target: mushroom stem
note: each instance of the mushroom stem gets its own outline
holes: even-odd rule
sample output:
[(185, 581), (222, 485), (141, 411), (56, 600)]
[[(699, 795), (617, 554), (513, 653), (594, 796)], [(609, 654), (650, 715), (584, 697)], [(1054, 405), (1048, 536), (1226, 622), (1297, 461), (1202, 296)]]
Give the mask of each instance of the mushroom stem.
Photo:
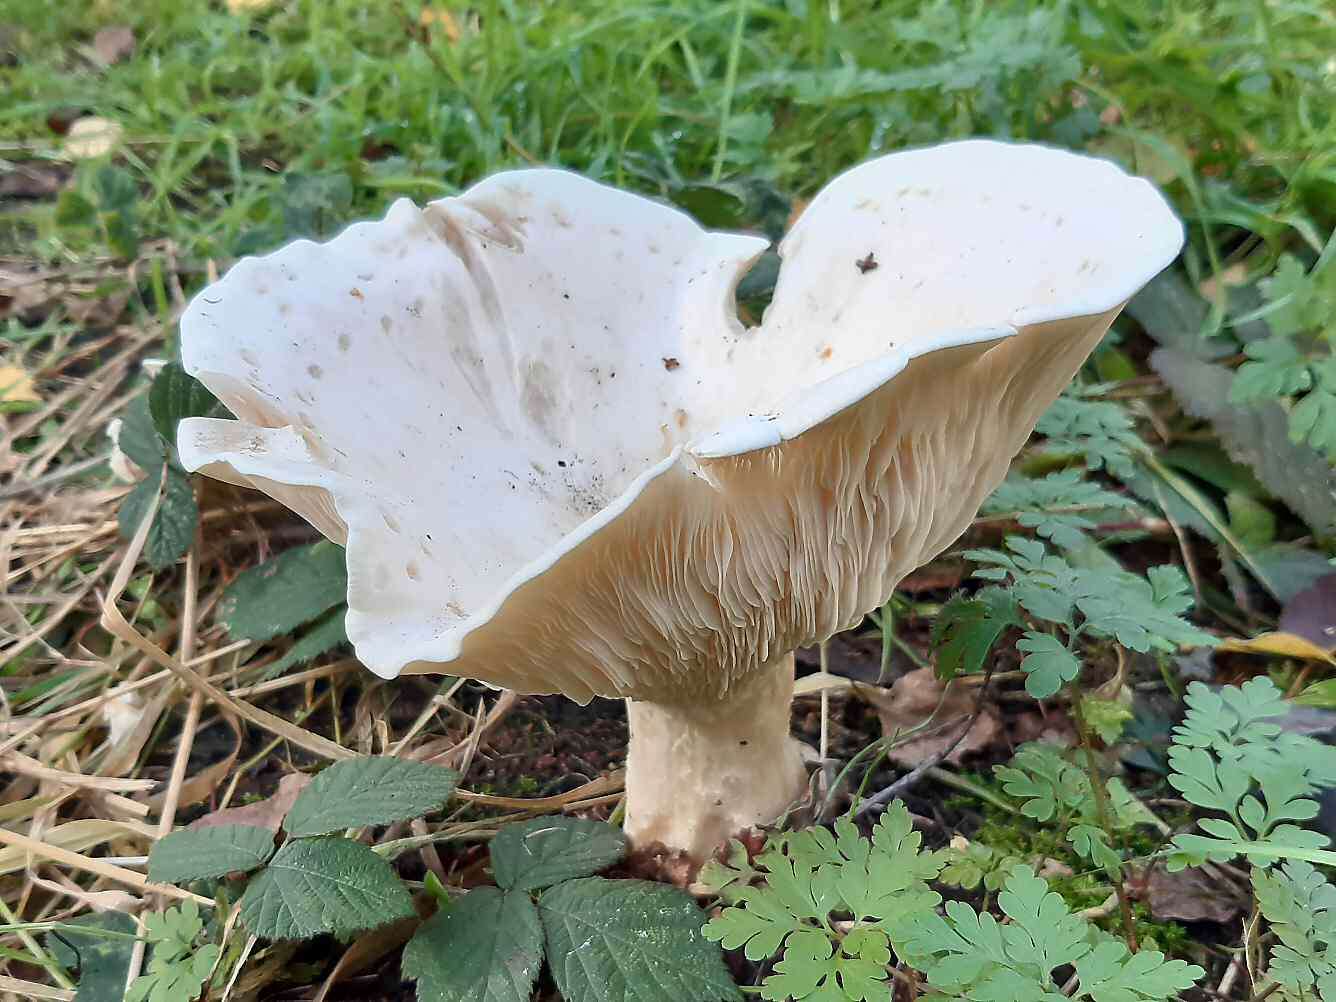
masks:
[(647, 846), (656, 842), (701, 861), (728, 838), (753, 825), (771, 823), (804, 794), (807, 780), (799, 743), (790, 736), (790, 707), (793, 693), (794, 661), (791, 652), (732, 687), (723, 699), (703, 705), (671, 705), (627, 699), (629, 742), (626, 777), (626, 832), (634, 846)]

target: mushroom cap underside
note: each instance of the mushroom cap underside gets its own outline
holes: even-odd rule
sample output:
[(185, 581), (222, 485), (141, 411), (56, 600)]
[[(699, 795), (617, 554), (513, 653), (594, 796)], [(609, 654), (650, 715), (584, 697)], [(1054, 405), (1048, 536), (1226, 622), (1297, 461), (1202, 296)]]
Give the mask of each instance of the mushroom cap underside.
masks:
[(780, 246), (784, 266), (761, 326), (745, 330), (732, 312), (732, 288), (766, 241), (705, 231), (681, 212), (555, 169), (505, 172), (423, 210), (401, 200), (382, 222), (357, 224), (326, 245), (300, 241), (264, 258), (244, 260), (193, 300), (182, 323), (182, 360), (240, 419), (183, 421), (179, 448), (187, 467), (268, 492), (349, 549), (349, 634), (361, 659), (381, 675), (435, 668), (526, 691), (690, 701), (705, 697), (792, 648), (828, 636), (884, 601), (899, 578), (955, 540), (1126, 299), (1177, 255), (1183, 230), (1157, 192), (1108, 163), (1046, 148), (974, 141), (885, 156), (844, 173), (818, 195)]

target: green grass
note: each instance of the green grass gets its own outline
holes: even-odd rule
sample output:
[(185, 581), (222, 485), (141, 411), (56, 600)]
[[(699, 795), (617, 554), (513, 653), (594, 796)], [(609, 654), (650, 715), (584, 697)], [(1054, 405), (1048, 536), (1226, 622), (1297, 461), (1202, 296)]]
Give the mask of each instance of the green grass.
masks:
[[(118, 157), (140, 187), (137, 225), (142, 236), (170, 236), (189, 254), (228, 257), (379, 211), (393, 197), (437, 198), (499, 168), (535, 161), (561, 164), (613, 183), (675, 199), (716, 225), (779, 226), (785, 199), (810, 194), (835, 172), (876, 153), (967, 135), (1011, 136), (1099, 150), (1158, 177), (1194, 222), (1196, 256), (1209, 267), (1253, 233), (1273, 246), (1318, 245), (1336, 220), (1335, 15), (1320, 1), (1194, 3), (1112, 0), (1065, 3), (872, 0), (708, 0), (447, 4), (461, 37), (454, 41), (439, 21), (422, 29), (418, 1), (290, 0), (257, 14), (237, 15), (204, 0), (153, 0), (133, 5), (4, 0), (0, 23), (18, 24), (16, 65), (0, 69), (0, 155), (16, 159), (57, 154), (60, 140), (48, 122), (83, 113), (121, 122), (128, 138)], [(29, 211), (5, 239), (48, 257), (78, 257), (100, 249), (103, 234), (61, 227), (48, 203)], [(139, 41), (134, 55), (104, 70), (79, 50), (107, 25), (129, 25)]]

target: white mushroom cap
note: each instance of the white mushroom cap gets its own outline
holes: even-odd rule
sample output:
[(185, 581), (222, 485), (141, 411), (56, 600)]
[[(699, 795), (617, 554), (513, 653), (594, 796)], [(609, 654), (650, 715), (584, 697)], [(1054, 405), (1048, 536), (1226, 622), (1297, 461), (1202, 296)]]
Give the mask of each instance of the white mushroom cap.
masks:
[(300, 241), (264, 258), (244, 260), (193, 300), (182, 322), (183, 363), (241, 418), (183, 421), (179, 449), (186, 467), (269, 493), (348, 548), (350, 636), (362, 661), (382, 676), (433, 667), (521, 690), (687, 702), (722, 694), (733, 681), (790, 650), (846, 627), (886, 599), (899, 578), (953, 542), (1127, 298), (1178, 254), (1183, 230), (1159, 193), (1109, 163), (1042, 147), (971, 141), (882, 157), (839, 176), (814, 200), (779, 248), (785, 264), (761, 327), (745, 330), (733, 314), (732, 289), (765, 240), (705, 231), (680, 211), (553, 169), (506, 172), (423, 209), (400, 200), (382, 222), (356, 224), (326, 245)]

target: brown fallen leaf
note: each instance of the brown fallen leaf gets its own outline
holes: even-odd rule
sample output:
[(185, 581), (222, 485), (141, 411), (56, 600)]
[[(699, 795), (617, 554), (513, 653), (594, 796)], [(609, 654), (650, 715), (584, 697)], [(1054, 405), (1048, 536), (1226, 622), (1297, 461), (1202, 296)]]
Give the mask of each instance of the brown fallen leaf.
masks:
[(0, 367), (0, 403), (41, 403), (41, 397), (36, 393), (33, 377), (20, 367), (9, 365)]
[(1147, 903), (1154, 918), (1158, 920), (1172, 919), (1190, 922), (1208, 921), (1222, 924), (1231, 923), (1246, 911), (1248, 900), (1233, 885), (1210, 875), (1198, 868), (1189, 868), (1173, 873), (1168, 872), (1162, 865), (1155, 865), (1147, 874), (1143, 874), (1144, 882), (1140, 895)]
[(276, 793), (262, 801), (247, 805), (214, 811), (198, 819), (187, 826), (191, 830), (222, 825), (246, 825), (265, 828), (277, 832), (299, 794), (311, 781), (312, 777), (302, 773), (293, 773), (284, 776), (279, 782)]
[(403, 919), (359, 935), (343, 953), (325, 978), (312, 1002), (323, 1002), (337, 982), (368, 969), (395, 950), (407, 943), (422, 922), (431, 916), (434, 903), (428, 894), (419, 894), (413, 899), (416, 916)]
[(1254, 654), (1297, 658), (1302, 660), (1321, 661), (1336, 666), (1336, 573), (1319, 578), (1313, 585), (1295, 594), (1285, 605), (1279, 620), (1277, 630), (1246, 639), (1228, 639), (1220, 646), (1223, 650)]
[(459, 41), (463, 33), (458, 21), (449, 10), (439, 8), (425, 7), (419, 15), (419, 24), (425, 28), (439, 27), (449, 42), (454, 43)]
[(100, 65), (108, 67), (130, 56), (135, 50), (136, 42), (133, 30), (125, 25), (104, 27), (95, 34), (92, 44), (94, 56)]
[(1329, 574), (1320, 578), (1312, 585), (1294, 595), (1284, 607), (1278, 625), (1279, 631), (1305, 639), (1329, 653), (1336, 651), (1336, 574)]
[[(950, 688), (943, 699), (944, 687), (929, 667), (909, 672), (896, 681), (889, 691), (860, 685), (858, 692), (873, 705), (877, 712), (885, 735), (903, 734), (921, 725), (937, 712), (934, 722), (925, 733), (898, 744), (889, 752), (888, 758), (897, 764), (911, 768), (932, 759), (957, 740), (965, 717), (974, 712), (977, 690), (957, 685)], [(957, 765), (967, 756), (978, 753), (998, 742), (1002, 736), (1002, 726), (991, 708), (984, 708), (965, 736), (943, 760)]]

